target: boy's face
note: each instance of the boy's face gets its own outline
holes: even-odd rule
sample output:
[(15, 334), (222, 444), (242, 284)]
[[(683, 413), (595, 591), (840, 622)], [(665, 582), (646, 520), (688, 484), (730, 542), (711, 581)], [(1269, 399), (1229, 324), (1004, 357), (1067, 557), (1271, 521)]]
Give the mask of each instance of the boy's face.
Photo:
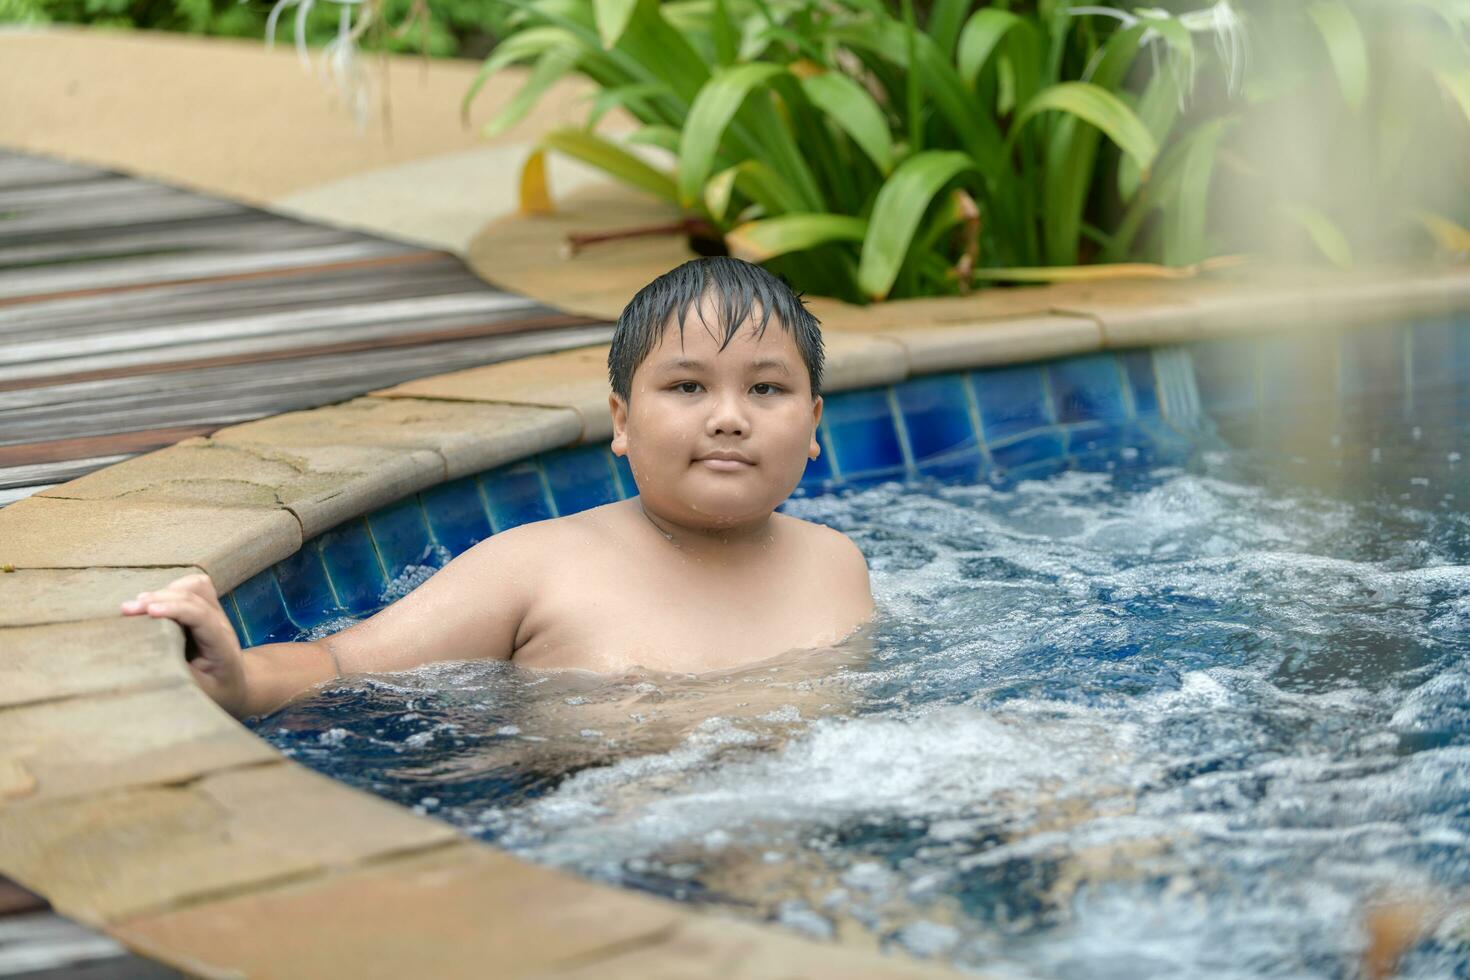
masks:
[[(790, 495), (802, 477), (806, 463), (820, 451), (814, 434), (823, 409), (821, 398), (813, 399), (807, 369), (793, 337), (773, 318), (758, 340), (751, 320), (743, 323), (725, 350), (692, 310), (681, 341), (676, 323), (666, 325), (662, 339), (633, 373), (630, 403), (613, 394), (610, 400), (614, 422), (613, 453), (627, 456), (646, 509), (687, 527), (730, 527), (763, 519)], [(704, 299), (704, 320), (716, 325), (717, 315)]]

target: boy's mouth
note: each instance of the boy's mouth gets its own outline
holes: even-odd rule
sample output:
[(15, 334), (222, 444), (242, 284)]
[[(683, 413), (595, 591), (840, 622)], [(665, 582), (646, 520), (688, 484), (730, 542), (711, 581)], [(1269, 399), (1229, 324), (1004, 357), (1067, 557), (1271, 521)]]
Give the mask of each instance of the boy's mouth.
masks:
[(708, 468), (723, 471), (734, 471), (755, 465), (753, 460), (741, 453), (729, 450), (723, 450), (705, 454), (695, 459), (696, 463), (702, 463)]

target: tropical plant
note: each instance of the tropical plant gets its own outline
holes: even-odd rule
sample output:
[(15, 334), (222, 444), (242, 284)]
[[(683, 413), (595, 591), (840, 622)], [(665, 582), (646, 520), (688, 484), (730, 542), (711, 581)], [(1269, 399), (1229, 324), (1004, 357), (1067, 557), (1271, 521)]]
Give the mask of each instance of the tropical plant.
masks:
[[(1202, 16), (1143, 10), (1123, 24), (1106, 8), (1083, 8), (1052, 0), (1010, 10), (1004, 2), (973, 10), (971, 0), (934, 0), (921, 28), (911, 0), (895, 12), (876, 0), (671, 0), (501, 0), (515, 9), (509, 37), (491, 54), (464, 102), (466, 110), (485, 79), (511, 64), (529, 62), (532, 67), (518, 95), (485, 127), (493, 135), (522, 118), (546, 89), (572, 71), (591, 78), (600, 88), (583, 127), (552, 131), (530, 159), (522, 182), (527, 206), (535, 206), (545, 151), (570, 155), (682, 208), (692, 226), (738, 255), (765, 262), (807, 289), (856, 301), (963, 292), (992, 279), (1055, 275), (1038, 267), (1070, 266), (1117, 246), (1116, 232), (1089, 221), (1091, 213), (1123, 214), (1134, 234), (1143, 216), (1160, 211), (1170, 226), (1168, 254), (1201, 252), (1200, 162), (1215, 135), (1197, 128), (1171, 154), (1159, 155), (1178, 122), (1179, 106), (1206, 61), (1230, 55), (1236, 21), (1226, 0)], [(596, 132), (597, 122), (616, 105), (642, 124), (623, 145)], [(673, 164), (662, 163), (641, 145), (665, 150)]]

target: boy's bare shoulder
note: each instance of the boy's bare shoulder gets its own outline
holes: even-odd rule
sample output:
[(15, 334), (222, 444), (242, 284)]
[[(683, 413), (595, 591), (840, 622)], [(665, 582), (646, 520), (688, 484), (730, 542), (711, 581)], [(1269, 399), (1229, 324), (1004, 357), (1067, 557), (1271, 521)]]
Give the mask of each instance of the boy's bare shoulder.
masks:
[(799, 547), (809, 550), (823, 562), (839, 566), (860, 567), (866, 575), (866, 560), (858, 546), (844, 533), (834, 528), (782, 514), (774, 514), (773, 519), (780, 521), (784, 533), (789, 534)]

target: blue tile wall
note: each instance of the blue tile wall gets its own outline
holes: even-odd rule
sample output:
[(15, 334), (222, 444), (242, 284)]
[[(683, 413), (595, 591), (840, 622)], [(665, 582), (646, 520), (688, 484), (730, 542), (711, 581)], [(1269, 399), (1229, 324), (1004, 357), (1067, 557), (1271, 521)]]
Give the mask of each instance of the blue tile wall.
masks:
[(558, 514), (564, 516), (621, 499), (622, 495), (609, 450), (601, 446), (591, 446), (545, 453), (540, 459)]
[(386, 585), (384, 570), (364, 520), (356, 518), (325, 533), (319, 538), (321, 556), (334, 591), (342, 607), (351, 613), (363, 613), (377, 608), (378, 600)]
[(906, 461), (886, 388), (836, 394), (825, 398), (821, 427), (826, 435), (834, 458), (832, 464), (844, 481), (904, 471)]
[(382, 509), (368, 516), (367, 521), (370, 533), (388, 579), (393, 580), (409, 566), (436, 562), (428, 525), (418, 498), (414, 496)]
[[(1186, 461), (1210, 435), (1208, 418), (1225, 428), (1251, 424), (1263, 405), (1317, 397), (1303, 392), (1324, 383), (1344, 397), (1404, 390), (1407, 405), (1415, 387), (1454, 384), (1470, 390), (1470, 332), (1463, 320), (1426, 318), (1400, 331), (1364, 330), (1298, 335), (1284, 339), (1241, 338), (1193, 345), (1187, 349), (1095, 354), (1042, 364), (916, 378), (892, 387), (828, 395), (818, 437), (823, 453), (806, 467), (798, 492), (815, 493), (846, 485), (917, 475), (984, 479), (1004, 486), (1074, 468), (1091, 470)], [(638, 491), (627, 463), (599, 445), (560, 450), (436, 487), (321, 535), (292, 557), (240, 585), (222, 604), (243, 643), (272, 642), (346, 612), (361, 615), (376, 610), (388, 577), (425, 558), (434, 543), (457, 555), (495, 532), (633, 496)]]
[(222, 606), (231, 625), (235, 632), (238, 641), (242, 647), (250, 646), (250, 642), (243, 626), (233, 593), (220, 597)]
[(1052, 427), (1056, 421), (1053, 411), (1044, 366), (1026, 365), (1020, 367), (969, 373), (967, 377), (975, 398), (985, 443), (991, 447), (1006, 440), (1034, 431)]
[(924, 473), (936, 467), (947, 469), (954, 464), (972, 458), (977, 465), (980, 459), (980, 443), (973, 416), (971, 398), (963, 377), (952, 374), (913, 379), (895, 387), (894, 394), (915, 467)]
[(534, 460), (490, 471), (480, 476), (479, 481), (488, 508), (494, 532), (501, 532), (520, 525), (548, 519), (557, 515), (543, 476)]
[(1117, 358), (1109, 353), (1062, 360), (1047, 366), (1054, 401), (1056, 422), (1064, 424), (1125, 420), (1131, 417), (1131, 399), (1125, 391)]
[(242, 583), (232, 593), (240, 622), (251, 645), (284, 641), (295, 635), (296, 629), (289, 617), (272, 569), (266, 569)]
[(275, 565), (273, 570), (288, 613), (295, 624), (302, 629), (309, 628), (342, 613), (323, 563), (318, 542), (309, 542), (300, 551)]
[(491, 535), (492, 529), (477, 480), (473, 477), (466, 477), (442, 484), (421, 493), (420, 500), (434, 541), (454, 555), (458, 555)]

